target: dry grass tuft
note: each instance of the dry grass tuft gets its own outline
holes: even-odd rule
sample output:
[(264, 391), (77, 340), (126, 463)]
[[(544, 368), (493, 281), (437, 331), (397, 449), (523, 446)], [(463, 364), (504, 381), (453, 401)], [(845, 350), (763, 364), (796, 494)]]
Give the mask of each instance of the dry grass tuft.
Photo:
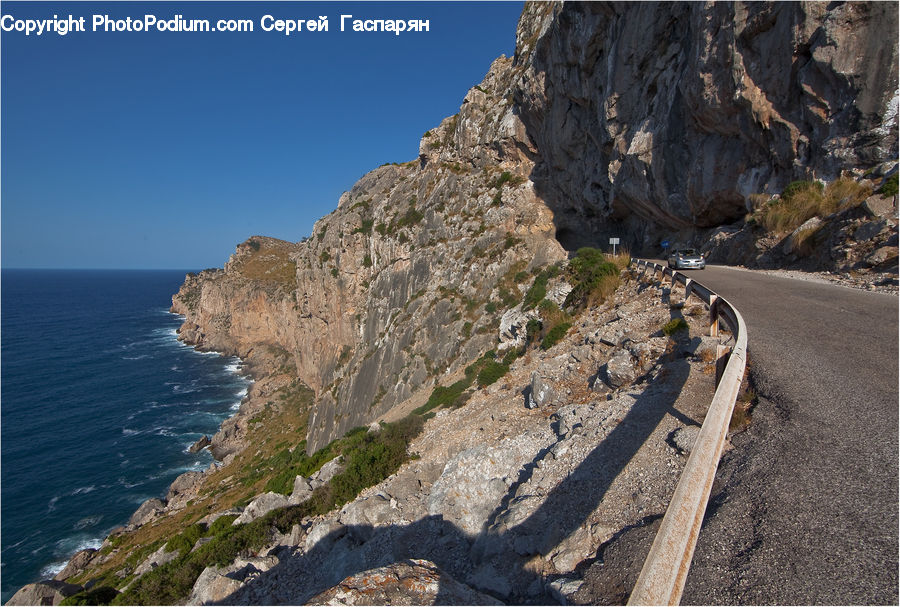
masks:
[[(841, 178), (824, 187), (820, 182), (793, 182), (786, 187), (780, 198), (770, 200), (759, 207), (750, 217), (767, 230), (778, 235), (792, 231), (814, 216), (824, 217), (833, 213), (857, 206), (863, 202), (871, 192), (868, 188), (851, 179)], [(754, 198), (754, 205), (759, 201)]]

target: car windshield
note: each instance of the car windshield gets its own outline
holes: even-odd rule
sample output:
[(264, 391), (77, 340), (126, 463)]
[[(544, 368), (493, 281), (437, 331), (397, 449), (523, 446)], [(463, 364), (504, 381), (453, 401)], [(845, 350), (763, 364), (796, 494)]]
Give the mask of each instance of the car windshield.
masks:
[(696, 251), (693, 249), (686, 249), (679, 251), (679, 254), (687, 256), (692, 256), (697, 255)]

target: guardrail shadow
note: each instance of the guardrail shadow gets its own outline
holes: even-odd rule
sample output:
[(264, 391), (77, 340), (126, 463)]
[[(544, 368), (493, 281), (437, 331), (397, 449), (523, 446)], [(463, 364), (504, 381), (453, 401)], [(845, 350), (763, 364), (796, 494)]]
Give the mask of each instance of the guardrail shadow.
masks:
[[(319, 593), (335, 586), (348, 576), (408, 559), (425, 559), (433, 562), (458, 581), (477, 589), (494, 599), (519, 604), (545, 604), (558, 601), (543, 584), (548, 572), (535, 570), (536, 555), (548, 556), (559, 544), (582, 526), (608, 493), (610, 487), (666, 415), (673, 415), (685, 424), (700, 425), (678, 411), (673, 407), (689, 375), (691, 365), (682, 354), (686, 349), (695, 349), (701, 340), (694, 338), (690, 344), (682, 343), (675, 357), (665, 354), (655, 362), (665, 365), (666, 390), (644, 389), (622, 420), (588, 455), (567, 478), (557, 485), (534, 512), (519, 523), (505, 527), (494, 524), (501, 513), (498, 506), (481, 533), (471, 535), (439, 516), (427, 516), (406, 525), (368, 526), (346, 526), (333, 531), (304, 553), (295, 556), (286, 547), (278, 565), (246, 584), (218, 604), (304, 604)], [(504, 506), (517, 500), (516, 492), (531, 477), (540, 456), (520, 470), (518, 479), (499, 503)], [(450, 604), (459, 600), (450, 587), (440, 586), (434, 604)], [(670, 308), (673, 318), (680, 316), (680, 310)]]

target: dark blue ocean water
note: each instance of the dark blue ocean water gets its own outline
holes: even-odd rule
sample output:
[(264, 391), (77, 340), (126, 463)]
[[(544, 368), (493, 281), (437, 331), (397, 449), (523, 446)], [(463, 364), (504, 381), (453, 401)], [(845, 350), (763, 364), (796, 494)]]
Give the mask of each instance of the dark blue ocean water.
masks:
[(124, 523), (146, 498), (163, 496), (172, 480), (184, 471), (206, 469), (212, 460), (208, 453), (190, 454), (185, 449), (204, 434), (214, 434), (222, 420), (234, 413), (249, 384), (239, 373), (238, 359), (200, 353), (175, 340), (181, 318), (167, 311), (185, 273), (181, 271), (71, 271), (3, 269), (0, 281), (0, 350), (0, 512), (3, 603), (22, 585), (56, 573), (72, 553), (87, 546), (97, 547), (111, 529)]

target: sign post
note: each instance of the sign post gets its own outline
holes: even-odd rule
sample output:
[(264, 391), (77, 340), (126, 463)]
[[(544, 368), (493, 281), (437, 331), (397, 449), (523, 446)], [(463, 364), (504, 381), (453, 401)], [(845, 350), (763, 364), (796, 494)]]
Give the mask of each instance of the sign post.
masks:
[(668, 250), (670, 243), (668, 240), (664, 240), (660, 243), (662, 247), (664, 247), (666, 254), (668, 253)]
[(615, 238), (611, 238), (610, 237), (609, 242), (613, 247), (613, 254), (615, 257), (616, 253), (616, 245), (620, 243), (620, 239), (616, 237)]

